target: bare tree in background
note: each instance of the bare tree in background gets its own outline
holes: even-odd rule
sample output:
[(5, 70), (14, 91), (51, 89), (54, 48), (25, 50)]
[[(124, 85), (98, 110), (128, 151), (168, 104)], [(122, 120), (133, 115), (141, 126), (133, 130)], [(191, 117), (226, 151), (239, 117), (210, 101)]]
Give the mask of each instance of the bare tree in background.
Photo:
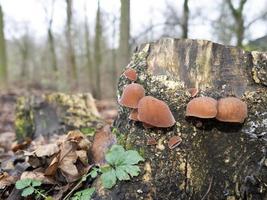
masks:
[(49, 5), (47, 1), (44, 4), (44, 9), (46, 16), (48, 25), (47, 30), (47, 35), (49, 47), (49, 51), (51, 63), (52, 64), (53, 72), (55, 75), (56, 80), (58, 77), (58, 69), (57, 58), (55, 46), (55, 41), (52, 29), (54, 14), (54, 8), (55, 0), (52, 0), (48, 2), (52, 4), (50, 4), (50, 13), (48, 7)]
[(29, 30), (29, 29), (26, 24), (24, 28), (25, 29), (23, 34), (20, 38), (16, 39), (16, 41), (20, 55), (21, 55), (21, 66), (20, 77), (24, 82), (28, 83), (29, 73), (29, 59), (31, 55), (30, 54), (31, 44), (31, 40)]
[(240, 0), (237, 8), (234, 7), (232, 0), (227, 0), (227, 5), (228, 5), (231, 12), (233, 19), (234, 17), (235, 23), (235, 33), (237, 41), (236, 40), (236, 45), (240, 47), (244, 46), (243, 45), (244, 35), (245, 31), (244, 18), (243, 12), (245, 4), (246, 4), (247, 0)]
[(78, 79), (76, 63), (75, 51), (73, 41), (73, 30), (72, 26), (73, 14), (73, 1), (71, 0), (66, 0), (67, 10), (66, 8), (67, 16), (66, 30), (67, 48), (67, 60), (69, 67), (71, 75), (72, 81), (71, 79), (72, 84), (73, 82), (72, 89), (75, 89), (76, 88), (78, 83), (77, 79)]
[(181, 38), (185, 38), (184, 39), (188, 38), (189, 28), (189, 16), (190, 12), (189, 5), (189, 0), (184, 0), (183, 2), (183, 6), (182, 15), (179, 14), (176, 7), (169, 3), (166, 3), (167, 7), (166, 14), (165, 27), (167, 27), (166, 31), (167, 33), (167, 35), (172, 32), (174, 32), (174, 35), (178, 35), (176, 30), (175, 29), (177, 26), (181, 32)]
[(183, 7), (183, 13), (181, 26), (182, 28), (182, 38), (186, 39), (187, 37), (188, 39), (188, 28), (189, 14), (189, 10), (188, 1), (190, 0), (184, 0)]
[(256, 22), (260, 20), (265, 20), (267, 17), (267, 11), (263, 6), (262, 10), (263, 11), (259, 10), (258, 15), (253, 18), (252, 20), (248, 21), (246, 17), (246, 12), (245, 14), (244, 9), (245, 5), (250, 1), (246, 0), (239, 0), (237, 5), (235, 6), (233, 0), (228, 0), (224, 1), (221, 1), (219, 5), (218, 5), (220, 9), (220, 14), (217, 20), (213, 22), (214, 31), (215, 35), (219, 40), (219, 41), (224, 43), (225, 44), (229, 44), (235, 39), (236, 46), (243, 47), (244, 40), (250, 27)]
[(89, 27), (87, 14), (87, 10), (86, 3), (84, 5), (84, 11), (85, 15), (84, 18), (84, 22), (85, 38), (84, 37), (85, 43), (85, 54), (86, 66), (88, 70), (88, 74), (91, 91), (93, 89), (95, 84), (94, 83), (94, 74), (92, 60), (91, 49), (90, 38)]
[(97, 99), (101, 99), (101, 73), (102, 55), (101, 51), (102, 33), (101, 14), (100, 5), (100, 1), (98, 0), (98, 5), (96, 17), (95, 33), (94, 46), (94, 70), (96, 74), (96, 78), (95, 87), (93, 90), (93, 94)]
[(7, 83), (7, 63), (6, 46), (5, 42), (4, 27), (4, 19), (2, 8), (0, 4), (0, 88), (4, 86), (5, 87)]
[(117, 83), (118, 72), (117, 67), (117, 54), (115, 44), (116, 46), (116, 34), (117, 32), (116, 27), (116, 23), (117, 19), (116, 16), (113, 16), (112, 23), (113, 30), (112, 31), (112, 35), (111, 39), (112, 39), (111, 43), (112, 49), (112, 62), (111, 66), (112, 70), (112, 83), (114, 90), (115, 91), (116, 91)]
[(125, 66), (129, 61), (130, 55), (130, 47), (129, 43), (130, 35), (130, 0), (121, 0), (121, 7), (120, 26), (120, 31), (119, 48), (119, 52), (120, 66), (121, 68)]

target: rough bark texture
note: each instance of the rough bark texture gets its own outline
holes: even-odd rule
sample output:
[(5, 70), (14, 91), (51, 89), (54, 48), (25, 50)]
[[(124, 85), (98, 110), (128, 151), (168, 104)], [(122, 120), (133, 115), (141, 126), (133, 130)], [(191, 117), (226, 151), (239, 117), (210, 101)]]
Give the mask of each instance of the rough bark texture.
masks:
[[(165, 38), (154, 43), (142, 45), (133, 56), (129, 65), (139, 73), (137, 82), (143, 85), (146, 91), (146, 95), (151, 95), (166, 102), (169, 106), (176, 119), (176, 123), (173, 127), (165, 129), (154, 128), (150, 129), (144, 129), (141, 123), (128, 120), (130, 110), (124, 107), (120, 107), (118, 117), (114, 124), (119, 132), (117, 140), (127, 148), (136, 149), (144, 156), (145, 162), (141, 165), (142, 171), (141, 175), (129, 182), (122, 182), (116, 185), (112, 190), (107, 191), (98, 186), (96, 199), (166, 199), (170, 200), (185, 199), (225, 199), (229, 200), (240, 199), (267, 199), (267, 162), (266, 155), (267, 133), (267, 89), (266, 85), (267, 59), (267, 53), (247, 52), (235, 47), (226, 46), (202, 40), (184, 40)], [(238, 96), (248, 104), (248, 117), (244, 124), (236, 124), (219, 122), (213, 119), (203, 120), (185, 118), (185, 108), (191, 98), (186, 89), (196, 87), (200, 89), (198, 96), (206, 95), (216, 98), (231, 96)], [(170, 150), (167, 145), (169, 137), (178, 135), (184, 140), (177, 148)], [(124, 86), (131, 82), (121, 75), (118, 86), (118, 98), (120, 98)], [(158, 141), (156, 146), (146, 146), (147, 137), (153, 137)], [(201, 123), (202, 127), (198, 128), (194, 125)]]
[(35, 96), (19, 97), (16, 108), (16, 114), (15, 127), (16, 131), (17, 139), (23, 141), (26, 137), (33, 138), (40, 136), (48, 136), (52, 134), (64, 134), (67, 130), (78, 129), (89, 127), (101, 128), (103, 126), (103, 122), (100, 117), (91, 94), (85, 94), (69, 95), (61, 93), (53, 93), (40, 96)]

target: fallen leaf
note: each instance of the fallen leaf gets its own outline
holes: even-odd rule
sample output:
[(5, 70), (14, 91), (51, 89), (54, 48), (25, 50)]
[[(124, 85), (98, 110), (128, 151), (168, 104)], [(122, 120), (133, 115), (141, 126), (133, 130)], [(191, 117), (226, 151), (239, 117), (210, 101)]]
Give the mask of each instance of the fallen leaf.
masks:
[(38, 180), (45, 184), (55, 184), (55, 181), (53, 179), (46, 177), (44, 173), (43, 172), (31, 171), (26, 171), (22, 173), (20, 179), (31, 179)]
[(52, 144), (48, 144), (37, 147), (38, 148), (34, 151), (37, 157), (51, 156), (52, 155), (59, 152), (59, 148), (57, 144), (51, 143)]
[(73, 130), (75, 131), (70, 131), (67, 136), (67, 140), (73, 142), (77, 143), (79, 148), (80, 149), (88, 151), (91, 146), (91, 143), (82, 132), (78, 130)]
[(116, 143), (116, 139), (115, 135), (111, 133), (110, 128), (109, 126), (105, 126), (103, 129), (95, 134), (94, 139), (91, 150), (93, 163), (98, 164), (104, 164), (106, 163), (105, 158), (105, 154), (108, 149), (114, 144)]
[(79, 177), (79, 173), (74, 163), (75, 163), (78, 157), (76, 153), (76, 146), (72, 144), (70, 143), (72, 142), (66, 142), (62, 144), (60, 154), (59, 163), (58, 168), (60, 168), (62, 172), (62, 173), (69, 183), (77, 180)]
[(79, 159), (84, 165), (88, 165), (88, 161), (87, 152), (83, 150), (79, 150), (77, 151), (76, 152), (76, 153)]
[(6, 187), (11, 185), (15, 183), (15, 181), (16, 181), (14, 177), (10, 176), (7, 172), (4, 172), (0, 174), (0, 189), (4, 189)]
[(45, 175), (50, 176), (54, 175), (56, 172), (57, 171), (59, 162), (58, 163), (58, 158), (57, 156), (53, 158), (50, 164), (45, 171)]

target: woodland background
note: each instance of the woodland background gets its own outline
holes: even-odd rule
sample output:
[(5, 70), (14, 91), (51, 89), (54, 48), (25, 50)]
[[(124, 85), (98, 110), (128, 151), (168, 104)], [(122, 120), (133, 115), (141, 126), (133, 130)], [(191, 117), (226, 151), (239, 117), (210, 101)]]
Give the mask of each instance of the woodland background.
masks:
[[(151, 0), (147, 1), (135, 0), (43, 0), (0, 0), (0, 89), (21, 88), (34, 88), (46, 90), (70, 92), (91, 92), (96, 99), (111, 98), (115, 97), (117, 78), (127, 64), (134, 49), (140, 43), (156, 40), (161, 37), (194, 38), (208, 39), (224, 44), (236, 45), (247, 50), (267, 50), (267, 0), (219, 0), (211, 1), (205, 0), (201, 1), (193, 0)], [(36, 18), (41, 18), (39, 25), (34, 24)], [(19, 18), (24, 15), (31, 16), (25, 19)], [(17, 15), (12, 15), (10, 9), (14, 11)], [(25, 7), (31, 7), (25, 11)]]

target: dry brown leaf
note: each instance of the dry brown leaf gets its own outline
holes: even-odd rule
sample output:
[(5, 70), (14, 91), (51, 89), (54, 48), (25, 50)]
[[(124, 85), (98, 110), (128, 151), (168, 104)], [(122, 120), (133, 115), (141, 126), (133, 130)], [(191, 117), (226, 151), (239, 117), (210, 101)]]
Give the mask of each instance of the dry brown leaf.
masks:
[(59, 148), (57, 144), (53, 143), (49, 144), (48, 144), (37, 147), (37, 149), (35, 151), (36, 156), (39, 157), (50, 156), (54, 154), (59, 152)]
[(109, 126), (105, 126), (101, 131), (96, 133), (94, 137), (94, 139), (91, 151), (92, 153), (93, 159), (93, 163), (98, 164), (104, 164), (105, 162), (105, 154), (108, 149), (114, 144), (116, 143), (116, 139), (115, 135), (111, 133), (110, 128)]
[(4, 173), (0, 174), (0, 189), (3, 189), (8, 186), (14, 184), (16, 180), (14, 180), (16, 179), (8, 174), (9, 173), (3, 172)]
[(74, 142), (78, 144), (79, 149), (85, 150), (87, 151), (91, 147), (91, 143), (86, 137), (83, 133), (78, 130), (73, 130), (75, 131), (70, 131), (67, 136), (67, 141), (69, 141)]
[(78, 157), (76, 153), (77, 146), (68, 141), (61, 145), (61, 149), (60, 154), (59, 163), (58, 167), (61, 171), (64, 176), (67, 180), (68, 182), (72, 182), (78, 179), (79, 177), (79, 173), (74, 163), (75, 163)]
[(76, 153), (79, 159), (84, 165), (88, 165), (88, 161), (87, 152), (83, 150), (79, 150), (77, 151), (76, 152)]
[(46, 177), (44, 173), (42, 172), (30, 171), (26, 171), (22, 173), (20, 179), (31, 179), (38, 180), (45, 184), (55, 184), (55, 181), (53, 179)]
[(50, 176), (54, 175), (56, 172), (57, 171), (59, 162), (58, 163), (58, 158), (57, 156), (53, 158), (50, 164), (46, 170), (45, 171), (45, 175)]

